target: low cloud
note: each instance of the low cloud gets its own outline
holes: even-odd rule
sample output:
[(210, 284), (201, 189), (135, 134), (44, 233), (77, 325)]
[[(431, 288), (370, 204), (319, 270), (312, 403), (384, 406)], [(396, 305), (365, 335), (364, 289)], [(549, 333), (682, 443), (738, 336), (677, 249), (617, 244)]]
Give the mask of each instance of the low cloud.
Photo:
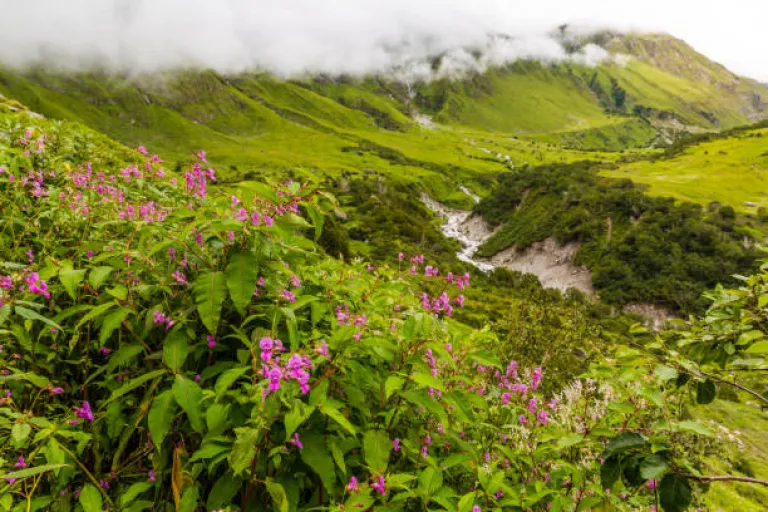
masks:
[(280, 2), (247, 0), (0, 0), (0, 64), (17, 68), (42, 63), (64, 69), (82, 69), (97, 66), (123, 71), (142, 73), (181, 67), (204, 67), (227, 73), (262, 69), (285, 77), (309, 73), (360, 75), (391, 72), (408, 79), (422, 79), (459, 74), (525, 58), (555, 61), (569, 59), (592, 65), (608, 57), (604, 49), (592, 44), (569, 56), (554, 35), (560, 21), (555, 14), (541, 19), (523, 19), (516, 11), (521, 2), (493, 0), (286, 0)]

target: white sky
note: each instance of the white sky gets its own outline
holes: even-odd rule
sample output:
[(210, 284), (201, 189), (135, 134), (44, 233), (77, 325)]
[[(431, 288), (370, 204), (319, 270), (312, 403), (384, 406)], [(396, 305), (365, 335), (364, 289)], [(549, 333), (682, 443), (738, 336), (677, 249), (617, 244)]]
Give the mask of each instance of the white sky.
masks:
[[(515, 44), (495, 49), (497, 60), (511, 60), (522, 56), (555, 59), (564, 57), (545, 33), (561, 23), (573, 23), (597, 28), (632, 29), (670, 32), (734, 71), (768, 82), (768, 0), (513, 0), (0, 0), (0, 64), (22, 65), (52, 54), (60, 65), (83, 67), (96, 61), (118, 67), (149, 71), (180, 65), (196, 64), (228, 72), (257, 67), (288, 75), (307, 71), (360, 73), (382, 71), (400, 64), (413, 65), (425, 56), (456, 47), (487, 43), (487, 33), (498, 32), (517, 36)], [(459, 54), (453, 59), (455, 66), (462, 66), (463, 56)]]

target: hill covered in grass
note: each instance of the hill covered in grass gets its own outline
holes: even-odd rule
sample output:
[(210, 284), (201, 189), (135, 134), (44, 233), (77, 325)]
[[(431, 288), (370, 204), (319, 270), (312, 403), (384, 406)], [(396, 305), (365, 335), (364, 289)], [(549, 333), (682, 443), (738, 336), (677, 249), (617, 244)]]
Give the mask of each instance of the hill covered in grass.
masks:
[(713, 201), (728, 205), (740, 212), (759, 217), (765, 217), (765, 210), (768, 205), (768, 130), (764, 123), (751, 129), (737, 130), (719, 135), (693, 137), (669, 148), (665, 154), (655, 158), (625, 163), (602, 173), (607, 176), (630, 179), (635, 182), (649, 185), (649, 192), (653, 195), (674, 197), (706, 206)]

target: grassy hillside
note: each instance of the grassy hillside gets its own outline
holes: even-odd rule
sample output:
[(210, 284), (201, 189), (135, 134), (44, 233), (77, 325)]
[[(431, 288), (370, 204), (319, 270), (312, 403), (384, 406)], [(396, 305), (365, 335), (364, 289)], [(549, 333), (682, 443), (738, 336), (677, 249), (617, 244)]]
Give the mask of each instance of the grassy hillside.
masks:
[(628, 178), (636, 182), (648, 184), (650, 193), (659, 196), (670, 196), (704, 205), (714, 201), (729, 205), (741, 211), (755, 214), (760, 207), (768, 207), (768, 128), (745, 131), (686, 147), (679, 154), (664, 158), (626, 163), (615, 169), (604, 171), (605, 175), (620, 178)]

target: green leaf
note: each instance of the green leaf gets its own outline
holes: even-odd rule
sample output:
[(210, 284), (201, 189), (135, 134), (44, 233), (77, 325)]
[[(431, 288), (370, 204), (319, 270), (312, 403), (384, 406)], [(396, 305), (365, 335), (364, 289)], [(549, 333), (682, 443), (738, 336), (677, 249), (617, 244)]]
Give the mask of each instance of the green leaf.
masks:
[(109, 403), (134, 390), (149, 381), (153, 379), (167, 374), (167, 370), (155, 370), (128, 381), (119, 388), (113, 391), (113, 392), (109, 399), (99, 405), (104, 408)]
[(686, 421), (680, 421), (675, 424), (676, 428), (680, 431), (684, 431), (706, 436), (712, 436), (713, 432), (710, 428), (695, 421), (688, 420)]
[[(745, 350), (745, 353), (754, 354), (764, 354), (768, 353), (768, 340), (763, 340), (755, 343)], [(768, 295), (765, 296), (768, 297)]]
[(199, 489), (196, 485), (191, 487), (187, 488), (184, 492), (179, 506), (180, 512), (194, 512), (197, 510), (197, 506), (199, 498)]
[(647, 455), (640, 464), (640, 474), (644, 480), (656, 479), (664, 473), (668, 466), (667, 460), (661, 454), (657, 453), (655, 454)]
[(247, 306), (250, 304), (259, 274), (259, 263), (257, 254), (251, 251), (245, 251), (241, 252), (236, 252), (231, 255), (226, 270), (226, 284), (235, 307), (241, 316), (245, 315)]
[(615, 483), (619, 478), (621, 474), (621, 468), (617, 457), (610, 457), (604, 460), (606, 461), (600, 466), (600, 478), (603, 489), (611, 489)]
[(363, 449), (365, 462), (373, 473), (383, 473), (387, 468), (392, 448), (391, 441), (386, 433), (381, 430), (368, 430), (363, 437)]
[(175, 373), (179, 373), (185, 362), (189, 351), (187, 337), (183, 329), (177, 328), (167, 336), (163, 343), (163, 358), (167, 366)]
[(750, 330), (752, 331), (745, 332), (740, 335), (736, 343), (736, 345), (740, 346), (749, 344), (757, 340), (759, 340), (765, 337), (764, 333), (759, 330)]
[(31, 433), (32, 429), (31, 425), (28, 423), (14, 423), (11, 432), (11, 436), (14, 444), (17, 448), (22, 446)]
[(107, 266), (102, 266), (94, 268), (90, 272), (88, 278), (89, 282), (94, 289), (98, 290), (104, 283), (114, 269), (113, 267)]
[(458, 505), (458, 509), (457, 507), (458, 512), (470, 512), (474, 505), (475, 495), (474, 491), (466, 494), (459, 500)]
[(423, 492), (425, 496), (429, 497), (436, 493), (441, 488), (443, 481), (442, 472), (431, 467), (426, 467), (419, 476), (419, 490)]
[(659, 501), (663, 508), (664, 512), (683, 512), (687, 510), (692, 500), (692, 489), (687, 479), (672, 473), (665, 476), (661, 482), (659, 489)]
[(17, 305), (14, 310), (18, 315), (26, 319), (33, 320), (38, 320), (43, 322), (50, 326), (55, 328), (60, 331), (63, 328), (56, 323), (34, 311)]
[(667, 366), (661, 365), (657, 365), (655, 369), (655, 373), (658, 378), (664, 382), (677, 378), (678, 374), (677, 370), (673, 368)]
[(79, 498), (79, 502), (83, 508), (84, 512), (101, 512), (103, 507), (102, 496), (98, 489), (91, 484), (85, 484), (81, 490)]
[(195, 299), (199, 315), (204, 325), (211, 334), (215, 334), (220, 320), (221, 309), (227, 294), (226, 287), (226, 277), (223, 272), (218, 271), (201, 274), (195, 282), (194, 287)]
[(160, 449), (167, 435), (171, 425), (176, 415), (176, 408), (172, 391), (168, 389), (154, 398), (148, 416), (148, 425), (154, 445)]
[(11, 304), (9, 303), (0, 307), (0, 326), (4, 325), (7, 321), (10, 316), (12, 308)]
[(21, 479), (30, 477), (49, 471), (56, 470), (62, 468), (69, 467), (69, 464), (48, 464), (29, 468), (22, 469), (3, 474), (0, 479), (6, 479), (10, 478)]
[(172, 388), (175, 400), (181, 407), (187, 415), (194, 430), (199, 433), (204, 432), (205, 428), (202, 412), (202, 401), (203, 397), (201, 388), (192, 380), (184, 377), (180, 375), (176, 375), (176, 379)]
[(289, 512), (289, 501), (284, 490), (283, 486), (273, 481), (273, 479), (269, 477), (265, 479), (265, 484), (268, 492), (280, 512)]
[(292, 437), (297, 428), (313, 413), (315, 409), (306, 405), (298, 399), (293, 401), (293, 404), (290, 410), (284, 415), (284, 423), (286, 432), (285, 441), (288, 442)]
[(355, 436), (357, 435), (357, 430), (343, 414), (339, 409), (343, 404), (339, 402), (328, 400), (321, 405), (320, 410), (321, 412), (342, 426), (350, 435)]
[(386, 379), (385, 384), (385, 398), (389, 399), (393, 393), (397, 390), (402, 389), (403, 384), (406, 380), (401, 377), (397, 376), (391, 376)]
[(607, 444), (604, 458), (607, 458), (615, 454), (622, 453), (630, 450), (643, 448), (646, 443), (646, 439), (640, 434), (633, 432), (625, 431), (618, 436), (610, 440)]
[(584, 435), (580, 434), (573, 433), (563, 437), (559, 440), (557, 445), (559, 449), (566, 448), (574, 445), (584, 440)]
[(237, 380), (239, 378), (247, 372), (249, 368), (244, 366), (242, 367), (234, 368), (224, 371), (219, 377), (215, 385), (216, 396), (219, 397), (225, 393)]
[(119, 300), (126, 300), (128, 292), (128, 288), (121, 284), (118, 284), (113, 287), (107, 290), (107, 293), (111, 296)]
[(226, 507), (235, 496), (242, 486), (242, 479), (229, 474), (225, 474), (218, 479), (209, 493), (206, 506), (210, 510), (217, 510)]
[(100, 342), (102, 345), (107, 342), (115, 330), (119, 328), (123, 322), (132, 312), (131, 310), (124, 308), (120, 308), (120, 309), (112, 313), (105, 317), (100, 328), (99, 337)]
[(141, 482), (137, 482), (130, 486), (127, 490), (123, 491), (120, 497), (120, 502), (121, 506), (125, 507), (129, 505), (140, 495), (145, 492), (153, 486), (152, 482), (146, 481)]
[(697, 402), (700, 404), (709, 404), (713, 402), (716, 396), (717, 389), (715, 384), (710, 379), (705, 381), (697, 383)]
[(76, 270), (72, 269), (64, 269), (59, 272), (59, 279), (69, 295), (72, 299), (76, 299), (76, 295), (77, 289), (83, 281), (86, 273), (86, 269), (80, 269)]
[(252, 459), (255, 457), (258, 444), (261, 439), (263, 431), (261, 429), (247, 428), (235, 428), (236, 439), (229, 456), (229, 464), (235, 475), (239, 475), (251, 466)]
[(327, 447), (325, 437), (312, 433), (303, 436), (302, 441), (304, 448), (300, 450), (301, 459), (319, 476), (329, 494), (332, 494), (335, 486), (336, 478), (336, 474), (331, 453)]
[(330, 442), (330, 449), (334, 459), (341, 472), (345, 475), (347, 474), (346, 466), (343, 452), (332, 439)]
[(424, 387), (438, 389), (436, 390), (445, 391), (444, 383), (440, 380), (433, 377), (429, 374), (425, 373), (416, 373), (412, 375), (412, 380), (420, 385)]
[(107, 365), (108, 371), (112, 371), (120, 365), (123, 365), (131, 361), (143, 351), (143, 346), (136, 344), (123, 344), (111, 356)]

